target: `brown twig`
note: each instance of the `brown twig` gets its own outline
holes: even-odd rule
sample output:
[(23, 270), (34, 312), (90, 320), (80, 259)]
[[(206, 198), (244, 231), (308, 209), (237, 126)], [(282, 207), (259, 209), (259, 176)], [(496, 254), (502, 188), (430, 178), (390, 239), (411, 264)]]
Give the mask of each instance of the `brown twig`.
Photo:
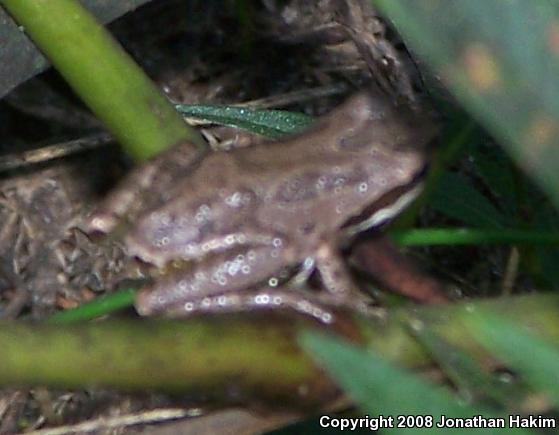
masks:
[(443, 303), (450, 301), (445, 293), (444, 285), (440, 281), (420, 270), (412, 260), (400, 253), (397, 247), (384, 235), (362, 242), (355, 246), (353, 253), (354, 259), (358, 266), (371, 275), (384, 287), (395, 293), (407, 296), (419, 302), (430, 304)]

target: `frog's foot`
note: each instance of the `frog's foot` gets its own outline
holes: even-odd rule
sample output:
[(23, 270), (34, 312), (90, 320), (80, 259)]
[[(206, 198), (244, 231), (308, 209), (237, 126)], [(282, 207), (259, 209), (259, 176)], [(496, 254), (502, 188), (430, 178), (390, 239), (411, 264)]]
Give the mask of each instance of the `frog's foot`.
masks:
[(336, 304), (341, 306), (345, 306), (351, 309), (356, 309), (364, 313), (368, 312), (370, 308), (370, 299), (357, 288), (353, 281), (346, 265), (336, 246), (324, 242), (317, 250), (316, 261), (316, 266), (320, 274), (322, 282), (328, 293), (325, 297), (329, 299), (331, 304)]
[(335, 321), (335, 316), (333, 307), (321, 300), (320, 296), (295, 290), (276, 288), (264, 288), (259, 290), (245, 291), (241, 293), (230, 293), (207, 297), (177, 305), (168, 309), (165, 314), (171, 317), (184, 317), (197, 314), (218, 313), (245, 312), (260, 310), (269, 310), (288, 309), (313, 318), (322, 323), (329, 324)]
[(203, 154), (196, 146), (188, 142), (176, 145), (134, 169), (130, 172), (117, 188), (108, 195), (86, 223), (87, 231), (91, 233), (95, 232), (108, 233), (114, 230), (124, 215), (131, 221), (140, 214), (142, 210), (155, 206), (163, 202), (161, 192), (168, 192), (177, 182), (177, 178), (189, 172), (187, 168), (197, 161)]

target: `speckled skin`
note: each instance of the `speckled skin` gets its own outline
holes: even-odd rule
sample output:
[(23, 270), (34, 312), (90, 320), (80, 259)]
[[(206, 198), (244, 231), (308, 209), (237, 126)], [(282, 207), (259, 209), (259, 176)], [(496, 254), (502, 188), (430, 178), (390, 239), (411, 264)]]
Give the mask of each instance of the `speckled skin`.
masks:
[[(392, 192), (398, 196), (416, 182), (425, 165), (424, 147), (437, 134), (432, 122), (406, 108), (393, 105), (377, 92), (367, 91), (358, 94), (317, 122), (310, 130), (282, 141), (208, 154), (189, 167), (184, 163), (193, 161), (183, 153), (189, 146), (179, 145), (134, 171), (118, 190), (111, 194), (102, 208), (90, 218), (90, 230), (108, 232), (114, 230), (124, 216), (131, 223), (124, 239), (129, 253), (155, 266), (160, 273), (151, 285), (140, 293), (136, 305), (141, 314), (169, 313), (176, 314), (203, 311), (216, 311), (253, 306), (287, 305), (322, 316), (319, 303), (351, 305), (357, 296), (339, 253), (339, 247), (348, 227), (366, 212), (383, 207), (382, 219), (386, 220), (398, 211), (389, 207), (394, 201), (387, 199)], [(326, 290), (317, 298), (301, 292), (289, 293), (279, 288), (258, 288), (264, 283), (275, 284), (274, 277), (284, 270), (305, 263), (308, 274), (316, 266)]]

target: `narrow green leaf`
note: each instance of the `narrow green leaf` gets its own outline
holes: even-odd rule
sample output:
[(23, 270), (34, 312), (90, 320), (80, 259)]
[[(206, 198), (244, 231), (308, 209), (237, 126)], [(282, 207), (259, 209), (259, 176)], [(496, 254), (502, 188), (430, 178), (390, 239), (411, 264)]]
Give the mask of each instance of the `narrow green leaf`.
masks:
[(460, 228), (426, 228), (424, 229), (398, 230), (389, 232), (390, 237), (397, 243), (402, 246), (451, 245), (512, 244), (516, 245), (520, 244), (527, 245), (559, 245), (559, 232), (537, 231), (510, 229), (482, 229)]
[(441, 178), (432, 194), (429, 205), (445, 215), (474, 227), (491, 228), (503, 228), (506, 224), (506, 217), (491, 203), (489, 199), (472, 186), (471, 184), (465, 177), (455, 173), (447, 172)]
[(429, 170), (425, 179), (423, 191), (419, 198), (395, 221), (391, 228), (408, 228), (412, 226), (424, 205), (429, 203), (432, 193), (437, 190), (442, 177), (446, 172), (446, 168), (459, 158), (462, 153), (467, 149), (467, 144), (475, 138), (476, 134), (475, 127), (471, 119), (456, 114), (454, 118), (446, 125), (444, 130), (441, 135), (441, 146), (429, 165)]
[(471, 313), (466, 319), (468, 325), (475, 333), (478, 340), (493, 353), (507, 363), (513, 369), (521, 373), (528, 384), (538, 391), (546, 393), (556, 406), (559, 406), (559, 348), (517, 326), (508, 320), (488, 311), (479, 310)]
[(96, 299), (91, 302), (87, 303), (76, 308), (60, 312), (55, 314), (48, 319), (50, 323), (62, 324), (82, 322), (100, 317), (125, 308), (131, 307), (135, 298), (136, 290), (132, 289), (125, 289)]
[(559, 3), (555, 1), (497, 0), (375, 0), (375, 4), (392, 20), (411, 48), (429, 63), (434, 71), (473, 115), (503, 144), (514, 159), (550, 195), (555, 205), (559, 207), (559, 154), (557, 150), (559, 143), (559, 39)]
[(193, 105), (176, 105), (177, 110), (184, 116), (212, 122), (222, 125), (243, 129), (250, 132), (262, 135), (268, 138), (275, 139), (300, 131), (308, 126), (313, 122), (313, 118), (307, 115), (301, 113), (277, 110), (257, 110), (233, 106)]
[[(384, 416), (395, 418), (391, 427), (381, 429), (382, 433), (401, 434), (409, 434), (409, 429), (397, 428), (398, 416), (408, 415), (422, 418), (423, 426), (431, 426), (420, 430), (425, 434), (441, 434), (441, 428), (437, 428), (436, 424), (442, 422), (442, 414), (447, 418), (472, 418), (476, 416), (481, 420), (496, 417), (488, 412), (461, 403), (446, 389), (429, 384), (411, 373), (394, 367), (374, 354), (366, 352), (336, 338), (317, 333), (307, 332), (300, 336), (300, 342), (358, 403), (372, 417)], [(470, 429), (468, 433), (502, 433), (502, 429)], [(451, 429), (445, 428), (443, 433), (461, 433), (464, 429)], [(528, 433), (519, 430), (513, 433)], [(508, 421), (505, 417), (506, 427), (508, 427)]]
[(500, 200), (500, 204), (507, 214), (511, 219), (516, 215), (518, 200), (515, 187), (516, 183), (515, 170), (511, 162), (501, 150), (494, 147), (483, 147), (478, 144), (471, 149), (472, 159), (478, 174), (485, 182), (486, 186), (491, 190), (492, 194)]
[(502, 382), (495, 376), (484, 371), (478, 361), (462, 349), (444, 339), (434, 331), (427, 323), (424, 327), (411, 330), (413, 335), (427, 348), (430, 354), (446, 375), (458, 389), (461, 396), (471, 400), (482, 401), (488, 405), (493, 406), (499, 405), (499, 410), (505, 404), (514, 409), (521, 401), (525, 395), (516, 384)]
[[(537, 276), (535, 278), (543, 287), (555, 290), (559, 288), (559, 269), (556, 264), (559, 264), (559, 249), (556, 247), (545, 247), (547, 248), (538, 247), (534, 252), (535, 257), (531, 266)], [(550, 233), (559, 231), (559, 221), (556, 210), (548, 203), (538, 201), (532, 194), (528, 199), (533, 211), (535, 212), (534, 227), (539, 229), (546, 230)]]

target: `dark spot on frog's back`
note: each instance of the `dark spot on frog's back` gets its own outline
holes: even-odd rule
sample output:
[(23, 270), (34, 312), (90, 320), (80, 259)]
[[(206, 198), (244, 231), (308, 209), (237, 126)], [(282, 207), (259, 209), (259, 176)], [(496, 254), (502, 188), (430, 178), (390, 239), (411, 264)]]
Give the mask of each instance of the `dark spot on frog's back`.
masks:
[(358, 150), (364, 148), (371, 148), (371, 136), (370, 132), (366, 131), (361, 131), (357, 133), (352, 135), (347, 135), (340, 137), (337, 141), (337, 148), (340, 150), (347, 151)]
[(319, 178), (319, 175), (315, 173), (309, 173), (307, 174), (299, 175), (291, 178), (281, 183), (278, 188), (274, 196), (274, 200), (284, 204), (295, 203), (312, 199), (317, 196), (317, 182)]
[(303, 224), (298, 227), (298, 230), (301, 235), (308, 236), (312, 234), (316, 227), (316, 223), (314, 222), (304, 222)]

